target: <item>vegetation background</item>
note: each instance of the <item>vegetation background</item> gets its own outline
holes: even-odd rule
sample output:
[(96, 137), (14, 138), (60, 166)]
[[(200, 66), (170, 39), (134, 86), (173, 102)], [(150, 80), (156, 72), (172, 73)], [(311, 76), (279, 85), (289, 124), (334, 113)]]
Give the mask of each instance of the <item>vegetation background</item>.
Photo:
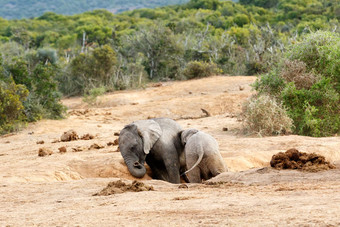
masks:
[[(48, 12), (30, 19), (8, 20), (0, 17), (0, 134), (16, 130), (25, 123), (43, 118), (59, 118), (64, 116), (66, 110), (59, 102), (62, 96), (84, 95), (84, 100), (95, 105), (95, 96), (104, 92), (143, 86), (146, 81), (179, 80), (204, 77), (219, 73), (234, 75), (260, 75), (254, 87), (259, 93), (251, 100), (255, 102), (266, 102), (260, 105), (251, 105), (251, 101), (245, 106), (244, 121), (248, 132), (263, 135), (294, 133), (313, 136), (327, 136), (339, 133), (340, 129), (339, 111), (340, 73), (340, 4), (339, 0), (242, 0), (238, 2), (213, 0), (191, 0), (183, 4), (167, 6), (154, 9), (138, 9), (115, 14), (105, 10), (96, 10), (69, 16)], [(274, 118), (282, 117), (286, 123), (278, 128), (259, 119), (267, 116), (252, 114), (260, 112), (250, 106), (270, 108)], [(6, 6), (15, 6), (18, 1), (2, 2)], [(76, 5), (82, 1), (73, 1), (70, 6), (87, 10)], [(132, 7), (136, 7), (143, 3), (131, 1)], [(63, 14), (76, 13), (64, 9)], [(60, 2), (59, 7), (63, 8), (67, 2)], [(251, 122), (264, 123), (253, 127)], [(81, 6), (93, 6), (84, 2)], [(26, 17), (26, 15), (18, 13), (18, 17)], [(154, 1), (144, 1), (149, 3), (154, 5)]]

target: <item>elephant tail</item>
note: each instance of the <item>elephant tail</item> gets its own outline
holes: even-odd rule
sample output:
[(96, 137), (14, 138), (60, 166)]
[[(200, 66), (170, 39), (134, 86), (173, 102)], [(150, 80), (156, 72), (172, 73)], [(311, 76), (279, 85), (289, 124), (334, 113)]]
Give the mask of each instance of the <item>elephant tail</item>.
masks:
[(196, 162), (190, 169), (183, 173), (186, 174), (191, 171), (202, 161), (204, 155), (203, 146), (202, 148), (202, 143), (198, 143), (197, 150), (198, 156), (199, 156), (197, 161)]

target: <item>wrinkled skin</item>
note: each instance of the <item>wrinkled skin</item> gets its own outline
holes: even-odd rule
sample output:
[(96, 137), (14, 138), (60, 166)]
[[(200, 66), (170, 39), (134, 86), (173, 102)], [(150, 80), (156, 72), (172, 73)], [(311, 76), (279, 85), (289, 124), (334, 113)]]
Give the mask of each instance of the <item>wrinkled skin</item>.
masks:
[(135, 177), (140, 178), (144, 176), (146, 172), (144, 164), (146, 162), (151, 169), (153, 178), (167, 181), (173, 183), (180, 183), (180, 172), (185, 170), (185, 158), (183, 146), (179, 134), (182, 130), (178, 123), (168, 118), (156, 118), (154, 119), (137, 121), (125, 126), (125, 128), (121, 130), (119, 138), (119, 145), (120, 151), (131, 174)]
[(218, 175), (219, 174), (228, 170), (220, 153), (217, 141), (210, 135), (201, 131), (194, 129), (186, 129), (181, 134), (181, 141), (185, 147), (186, 165), (188, 170), (185, 173), (188, 178), (190, 183), (200, 183), (204, 180), (207, 180)]

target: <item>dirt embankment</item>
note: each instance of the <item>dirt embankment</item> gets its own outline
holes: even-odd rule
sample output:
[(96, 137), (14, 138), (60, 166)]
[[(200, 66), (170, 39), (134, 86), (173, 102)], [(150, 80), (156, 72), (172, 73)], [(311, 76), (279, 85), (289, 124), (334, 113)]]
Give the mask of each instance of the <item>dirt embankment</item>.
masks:
[[(340, 160), (340, 137), (316, 138), (291, 135), (276, 137), (247, 137), (239, 133), (241, 125), (237, 118), (243, 103), (252, 93), (250, 85), (255, 79), (254, 77), (237, 77), (218, 76), (197, 80), (178, 82), (168, 82), (138, 90), (115, 92), (99, 98), (97, 107), (88, 107), (78, 98), (67, 99), (62, 102), (69, 107), (69, 118), (60, 121), (44, 120), (30, 125), (21, 132), (0, 137), (0, 205), (0, 226), (137, 226), (141, 225), (174, 226), (312, 226), (339, 226), (340, 200), (340, 168), (317, 172), (309, 172), (294, 170), (279, 170), (269, 167), (273, 155), (294, 148), (308, 155), (299, 155), (300, 160), (293, 160), (298, 167), (312, 153), (324, 156), (326, 161), (337, 166)], [(203, 184), (176, 185), (161, 181), (153, 180), (147, 175), (137, 183), (129, 173), (117, 148), (118, 133), (124, 126), (132, 121), (152, 117), (169, 117), (177, 120), (183, 128), (197, 128), (214, 136), (219, 144), (221, 153), (230, 171), (222, 174)], [(39, 150), (45, 150), (46, 156), (38, 156)], [(288, 158), (284, 157), (280, 163), (288, 163)], [(69, 132), (64, 139), (60, 139), (64, 132)], [(108, 196), (92, 196), (101, 193)], [(321, 160), (311, 156), (311, 160)]]

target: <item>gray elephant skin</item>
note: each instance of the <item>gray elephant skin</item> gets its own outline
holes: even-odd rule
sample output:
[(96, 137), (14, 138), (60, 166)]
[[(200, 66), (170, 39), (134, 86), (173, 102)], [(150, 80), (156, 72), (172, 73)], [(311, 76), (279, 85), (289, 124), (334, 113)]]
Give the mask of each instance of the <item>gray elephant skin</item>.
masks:
[(210, 135), (201, 131), (194, 129), (186, 129), (181, 134), (181, 139), (182, 143), (185, 147), (186, 165), (188, 170), (185, 173), (189, 179), (190, 183), (201, 183), (202, 179), (207, 180), (218, 175), (219, 174), (228, 170), (221, 155), (219, 151), (219, 147), (217, 141)]
[(185, 161), (184, 149), (179, 135), (182, 130), (181, 126), (173, 120), (168, 118), (155, 118), (153, 119), (136, 121), (126, 126), (121, 130), (119, 138), (119, 148), (130, 173), (135, 177), (140, 178), (144, 176), (146, 172), (144, 164), (146, 162), (149, 166), (152, 172), (152, 178), (167, 181), (173, 183), (180, 183), (180, 172), (184, 172), (186, 164)]

